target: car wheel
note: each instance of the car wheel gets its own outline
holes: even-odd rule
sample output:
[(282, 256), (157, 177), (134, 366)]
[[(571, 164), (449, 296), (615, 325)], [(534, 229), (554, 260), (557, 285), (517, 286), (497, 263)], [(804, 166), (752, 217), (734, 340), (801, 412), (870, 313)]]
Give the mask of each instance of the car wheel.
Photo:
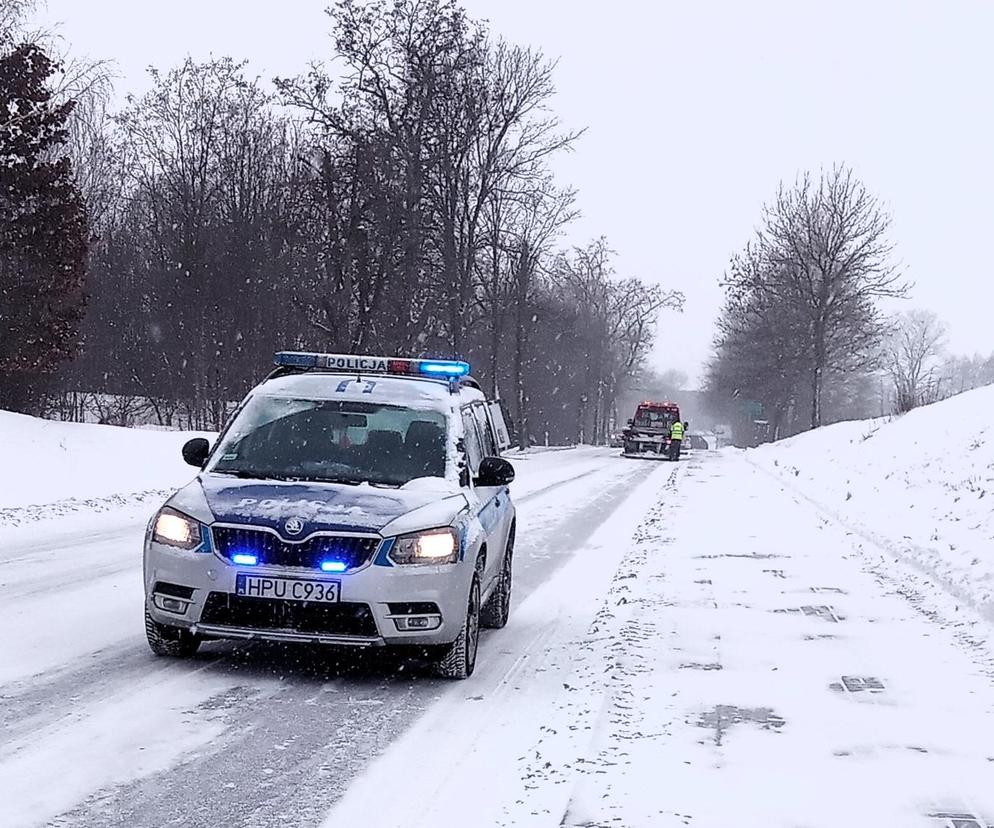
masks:
[(484, 628), (501, 629), (508, 623), (511, 603), (513, 548), (514, 550), (515, 528), (512, 527), (505, 551), (503, 563), (499, 577), (493, 593), (483, 608), (481, 615), (481, 624)]
[(145, 623), (146, 635), (149, 646), (153, 653), (158, 656), (180, 658), (190, 657), (196, 653), (202, 641), (200, 637), (184, 629), (158, 623), (151, 616), (146, 607), (145, 612)]
[(458, 636), (452, 644), (445, 646), (434, 664), (434, 671), (440, 677), (454, 679), (465, 679), (472, 675), (475, 668), (479, 640), (480, 618), (480, 581), (478, 573), (474, 573), (469, 595), (466, 618)]

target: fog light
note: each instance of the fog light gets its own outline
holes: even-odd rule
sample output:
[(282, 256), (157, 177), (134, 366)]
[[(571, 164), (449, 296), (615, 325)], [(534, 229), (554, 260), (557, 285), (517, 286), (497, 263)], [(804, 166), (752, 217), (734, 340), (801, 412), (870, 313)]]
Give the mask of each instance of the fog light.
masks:
[(400, 631), (428, 631), (438, 629), (441, 625), (443, 619), (438, 615), (420, 616), (410, 616), (394, 617), (395, 626)]
[(189, 603), (178, 598), (161, 595), (155, 595), (153, 598), (154, 603), (159, 609), (178, 614), (185, 614)]

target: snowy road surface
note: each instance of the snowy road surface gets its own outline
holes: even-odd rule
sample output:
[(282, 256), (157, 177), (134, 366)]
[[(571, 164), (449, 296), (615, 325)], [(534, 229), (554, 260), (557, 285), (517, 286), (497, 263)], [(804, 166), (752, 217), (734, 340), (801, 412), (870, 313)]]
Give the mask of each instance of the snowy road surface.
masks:
[[(316, 824), (365, 764), (449, 689), (445, 683), (416, 674), (404, 663), (377, 664), (349, 655), (333, 664), (321, 648), (210, 644), (190, 663), (156, 660), (147, 650), (141, 625), (140, 547), (148, 507), (132, 507), (105, 513), (98, 525), (88, 516), (85, 531), (74, 531), (75, 516), (46, 525), (63, 528), (20, 527), (0, 535), (0, 795), (0, 825), (259, 825)], [(514, 487), (521, 528), (516, 556), (515, 600), (520, 602), (553, 574), (655, 468), (587, 449), (529, 455), (515, 461), (520, 476)], [(480, 668), (508, 647), (500, 632), (484, 636)]]
[(979, 617), (967, 622), (935, 587), (827, 517), (820, 509), (736, 453), (694, 456), (678, 468), (664, 464), (560, 574), (523, 605), (506, 632), (525, 655), (479, 677), (471, 688), (453, 687), (352, 786), (324, 824), (447, 828), (469, 824), (585, 828), (649, 826), (825, 826), (988, 828), (994, 815), (994, 679), (991, 650), (980, 638), (991, 631)]
[(212, 643), (191, 663), (155, 660), (142, 638), (139, 554), (143, 509), (105, 513), (97, 528), (44, 541), (30, 529), (0, 537), (0, 825), (115, 826), (492, 826), (903, 826), (978, 828), (994, 818), (994, 667), (989, 624), (814, 503), (737, 452), (696, 454), (677, 465), (617, 458), (614, 452), (588, 449), (527, 456), (516, 461), (519, 517), (515, 605), (508, 628), (485, 635), (476, 674), (466, 682), (440, 683), (404, 663), (379, 664), (351, 657), (331, 664), (324, 650)]

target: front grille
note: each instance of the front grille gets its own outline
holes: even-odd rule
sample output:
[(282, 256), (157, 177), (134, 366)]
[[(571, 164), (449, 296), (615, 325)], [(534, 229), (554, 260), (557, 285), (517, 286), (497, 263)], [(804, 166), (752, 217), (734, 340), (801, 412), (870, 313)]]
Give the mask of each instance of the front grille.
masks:
[(201, 624), (265, 630), (334, 635), (375, 637), (378, 631), (369, 605), (361, 603), (327, 603), (255, 598), (219, 592), (210, 592), (200, 619)]
[(320, 569), (322, 562), (333, 561), (343, 563), (348, 571), (363, 565), (372, 558), (381, 540), (375, 537), (315, 536), (299, 543), (287, 543), (271, 532), (246, 528), (214, 527), (212, 531), (215, 547), (220, 555), (230, 560), (235, 554), (246, 554), (255, 556), (259, 565)]

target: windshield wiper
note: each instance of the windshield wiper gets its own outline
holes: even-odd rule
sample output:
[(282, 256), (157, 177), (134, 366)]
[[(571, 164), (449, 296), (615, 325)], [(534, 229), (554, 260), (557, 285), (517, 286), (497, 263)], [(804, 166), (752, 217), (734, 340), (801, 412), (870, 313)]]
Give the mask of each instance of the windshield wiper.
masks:
[(401, 484), (393, 481), (344, 476), (330, 476), (288, 473), (277, 473), (244, 469), (212, 469), (214, 473), (234, 476), (241, 479), (270, 480), (289, 482), (318, 482), (356, 486), (364, 484), (379, 487), (398, 488)]
[(322, 476), (310, 475), (304, 475), (297, 479), (315, 482), (320, 482), (340, 484), (356, 486), (370, 481), (359, 478)]
[(242, 479), (271, 480), (286, 481), (292, 478), (287, 476), (271, 473), (242, 469), (231, 470), (227, 469), (212, 469), (213, 473), (229, 475)]
[(376, 487), (397, 488), (402, 484), (387, 480), (353, 477), (327, 476), (305, 475), (303, 476), (294, 476), (290, 479), (355, 486), (366, 484)]

